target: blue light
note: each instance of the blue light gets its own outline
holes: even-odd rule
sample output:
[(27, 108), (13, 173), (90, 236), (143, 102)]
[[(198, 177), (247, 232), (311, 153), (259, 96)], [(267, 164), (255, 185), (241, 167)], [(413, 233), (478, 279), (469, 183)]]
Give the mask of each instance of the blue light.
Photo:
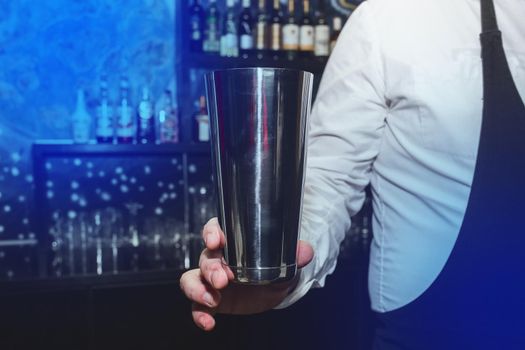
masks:
[[(75, 109), (76, 91), (80, 88), (85, 91), (85, 101), (89, 115), (94, 118), (99, 92), (99, 79), (103, 72), (107, 74), (110, 101), (114, 104), (118, 97), (120, 75), (128, 76), (133, 106), (137, 101), (136, 91), (138, 86), (148, 85), (154, 96), (159, 98), (165, 89), (171, 86), (175, 68), (173, 60), (175, 47), (173, 31), (168, 29), (175, 27), (172, 1), (132, 1), (123, 6), (112, 0), (93, 0), (79, 1), (57, 0), (53, 1), (12, 1), (2, 2), (0, 29), (1, 35), (0, 78), (0, 225), (6, 239), (15, 239), (21, 231), (26, 237), (33, 223), (26, 217), (34, 204), (34, 184), (31, 146), (34, 141), (40, 139), (72, 139), (71, 117)], [(70, 185), (78, 193), (82, 183), (60, 182), (54, 179), (44, 183), (44, 197), (51, 201), (57, 201), (59, 194)], [(87, 179), (100, 177), (100, 181), (107, 180), (106, 173), (102, 170), (93, 171), (93, 163), (83, 163), (81, 159), (75, 159), (74, 163)], [(63, 164), (49, 162), (45, 163), (45, 172), (56, 172)], [(81, 207), (88, 204), (88, 200), (78, 195), (74, 203)], [(93, 140), (95, 129), (94, 119), (90, 131)], [(111, 196), (106, 192), (103, 199), (111, 201)]]

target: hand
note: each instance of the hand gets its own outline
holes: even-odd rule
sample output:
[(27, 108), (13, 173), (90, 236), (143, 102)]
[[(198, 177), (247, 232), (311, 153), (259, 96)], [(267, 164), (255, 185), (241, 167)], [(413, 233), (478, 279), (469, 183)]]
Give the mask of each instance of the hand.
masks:
[[(213, 218), (203, 228), (203, 238), (206, 246), (201, 255), (198, 269), (190, 270), (183, 274), (180, 280), (180, 286), (187, 297), (193, 301), (192, 310), (193, 320), (198, 326), (207, 331), (212, 330), (215, 326), (214, 313), (242, 314), (252, 314), (269, 310), (281, 303), (297, 282), (297, 278), (283, 283), (261, 286), (253, 286), (230, 283), (234, 277), (233, 272), (224, 264), (222, 250), (226, 242), (225, 236), (220, 227), (217, 219)], [(299, 241), (297, 253), (297, 260), (298, 268), (302, 268), (313, 259), (313, 249), (309, 244), (303, 241)]]

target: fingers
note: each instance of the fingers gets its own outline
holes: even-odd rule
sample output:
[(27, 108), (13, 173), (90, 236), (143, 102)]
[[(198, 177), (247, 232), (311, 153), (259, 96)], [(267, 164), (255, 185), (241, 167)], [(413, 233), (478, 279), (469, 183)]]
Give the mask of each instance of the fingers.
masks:
[(181, 289), (188, 298), (193, 301), (192, 306), (192, 317), (197, 326), (206, 331), (211, 331), (215, 326), (215, 321), (213, 317), (215, 313), (214, 309), (219, 305), (221, 297), (220, 293), (207, 286), (203, 279), (201, 270), (197, 269), (193, 269), (183, 274), (180, 280)]
[(226, 264), (224, 264), (224, 260), (221, 252), (217, 251), (212, 251), (205, 249), (202, 253), (200, 259), (199, 266), (201, 270), (201, 273), (204, 278), (213, 288), (217, 289), (221, 289), (225, 288), (228, 284), (234, 277), (232, 272)]
[(309, 263), (310, 263), (314, 256), (314, 252), (312, 247), (308, 242), (299, 240), (298, 244), (297, 253), (297, 262), (298, 268), (301, 268), (305, 266)]
[(211, 218), (206, 224), (203, 229), (202, 233), (205, 244), (208, 249), (212, 250), (216, 250), (225, 247), (226, 240), (223, 232), (221, 229), (217, 218)]
[(215, 326), (215, 319), (212, 317), (215, 313), (213, 309), (208, 308), (196, 303), (192, 303), (192, 316), (195, 323), (201, 328), (206, 331), (211, 331)]
[(194, 302), (210, 308), (218, 307), (221, 297), (220, 293), (209, 286), (204, 282), (200, 269), (195, 269), (186, 272), (182, 276), (180, 280), (180, 286), (182, 290), (187, 297)]

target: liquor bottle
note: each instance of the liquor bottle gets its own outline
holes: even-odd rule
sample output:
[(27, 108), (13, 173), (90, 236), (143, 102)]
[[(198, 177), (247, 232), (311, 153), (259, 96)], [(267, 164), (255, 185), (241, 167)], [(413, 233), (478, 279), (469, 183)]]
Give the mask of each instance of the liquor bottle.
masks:
[(77, 90), (76, 107), (72, 117), (73, 141), (76, 143), (88, 143), (90, 138), (91, 130), (91, 124), (92, 122), (91, 117), (87, 111), (85, 100), (84, 90), (80, 89)]
[(292, 60), (296, 57), (299, 46), (299, 27), (297, 23), (295, 12), (295, 0), (288, 0), (288, 16), (285, 24), (284, 24), (282, 32), (283, 36), (283, 49), (286, 53), (287, 58)]
[(239, 42), (236, 23), (235, 18), (234, 4), (234, 0), (227, 0), (227, 10), (224, 18), (223, 31), (220, 42), (220, 52), (221, 56), (226, 57), (238, 57), (239, 53)]
[(220, 52), (220, 33), (219, 29), (220, 13), (219, 13), (216, 0), (210, 0), (210, 4), (206, 16), (206, 24), (205, 39), (203, 45), (203, 49), (205, 52), (215, 54)]
[(314, 55), (320, 57), (325, 57), (329, 55), (330, 51), (330, 28), (327, 22), (324, 10), (324, 2), (319, 2), (318, 9), (316, 17), (316, 22), (314, 30)]
[(158, 135), (158, 139), (159, 143), (179, 143), (179, 124), (178, 120), (177, 109), (173, 105), (172, 99), (172, 95), (170, 90), (165, 90), (164, 95), (160, 104), (157, 115)]
[(301, 21), (300, 28), (300, 37), (299, 48), (303, 56), (309, 56), (313, 53), (314, 47), (314, 31), (313, 22), (310, 16), (310, 4), (309, 0), (303, 0), (303, 17)]
[(197, 142), (208, 142), (210, 137), (209, 132), (209, 118), (206, 107), (206, 100), (204, 96), (201, 96), (198, 103), (198, 110), (195, 114), (195, 118), (194, 139)]
[(114, 138), (114, 132), (113, 109), (109, 100), (107, 79), (106, 75), (102, 75), (100, 82), (100, 98), (99, 103), (96, 109), (96, 138), (98, 143), (112, 143)]
[(280, 0), (273, 0), (272, 14), (271, 15), (270, 22), (269, 45), (270, 52), (273, 58), (277, 58), (280, 56), (282, 48), (282, 36), (281, 32), (282, 26), (282, 19), (283, 21), (280, 5)]
[(139, 144), (147, 144), (155, 142), (155, 126), (154, 109), (150, 97), (149, 89), (147, 87), (143, 87), (142, 92), (142, 97), (140, 102), (138, 106), (137, 121), (138, 128), (137, 129), (137, 139)]
[(257, 19), (256, 23), (255, 46), (258, 58), (261, 58), (265, 56), (268, 48), (268, 32), (267, 28), (268, 26), (266, 12), (266, 4), (265, 0), (259, 0), (258, 7)]
[(253, 32), (253, 20), (251, 12), (251, 0), (242, 0), (242, 11), (239, 18), (239, 39), (240, 37), (239, 53), (241, 57), (246, 58), (252, 55), (254, 47)]
[(332, 52), (334, 48), (342, 28), (342, 19), (339, 17), (334, 17), (333, 20), (333, 28), (330, 40), (330, 52)]
[(120, 83), (120, 102), (118, 108), (117, 123), (116, 127), (117, 141), (119, 143), (132, 143), (134, 139), (135, 127), (133, 115), (133, 111), (131, 103), (129, 96), (129, 83), (127, 78), (123, 77)]
[(194, 52), (202, 52), (203, 48), (204, 17), (204, 10), (200, 4), (200, 0), (193, 0), (189, 10), (190, 22), (190, 50)]

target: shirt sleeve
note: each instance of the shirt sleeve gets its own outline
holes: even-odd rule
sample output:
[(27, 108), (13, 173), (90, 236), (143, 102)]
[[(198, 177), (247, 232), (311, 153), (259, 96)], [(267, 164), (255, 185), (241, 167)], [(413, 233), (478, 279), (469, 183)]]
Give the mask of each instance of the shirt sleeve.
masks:
[(364, 190), (370, 181), (373, 162), (379, 151), (387, 113), (380, 46), (373, 30), (373, 1), (366, 1), (355, 10), (341, 32), (339, 39), (326, 67), (310, 117), (306, 175), (300, 238), (310, 243), (314, 250), (313, 262), (301, 269), (297, 286), (277, 308), (285, 308), (303, 297), (311, 287), (323, 287), (326, 278), (335, 268), (340, 244), (351, 225), (351, 216), (358, 212), (362, 206), (365, 198)]

